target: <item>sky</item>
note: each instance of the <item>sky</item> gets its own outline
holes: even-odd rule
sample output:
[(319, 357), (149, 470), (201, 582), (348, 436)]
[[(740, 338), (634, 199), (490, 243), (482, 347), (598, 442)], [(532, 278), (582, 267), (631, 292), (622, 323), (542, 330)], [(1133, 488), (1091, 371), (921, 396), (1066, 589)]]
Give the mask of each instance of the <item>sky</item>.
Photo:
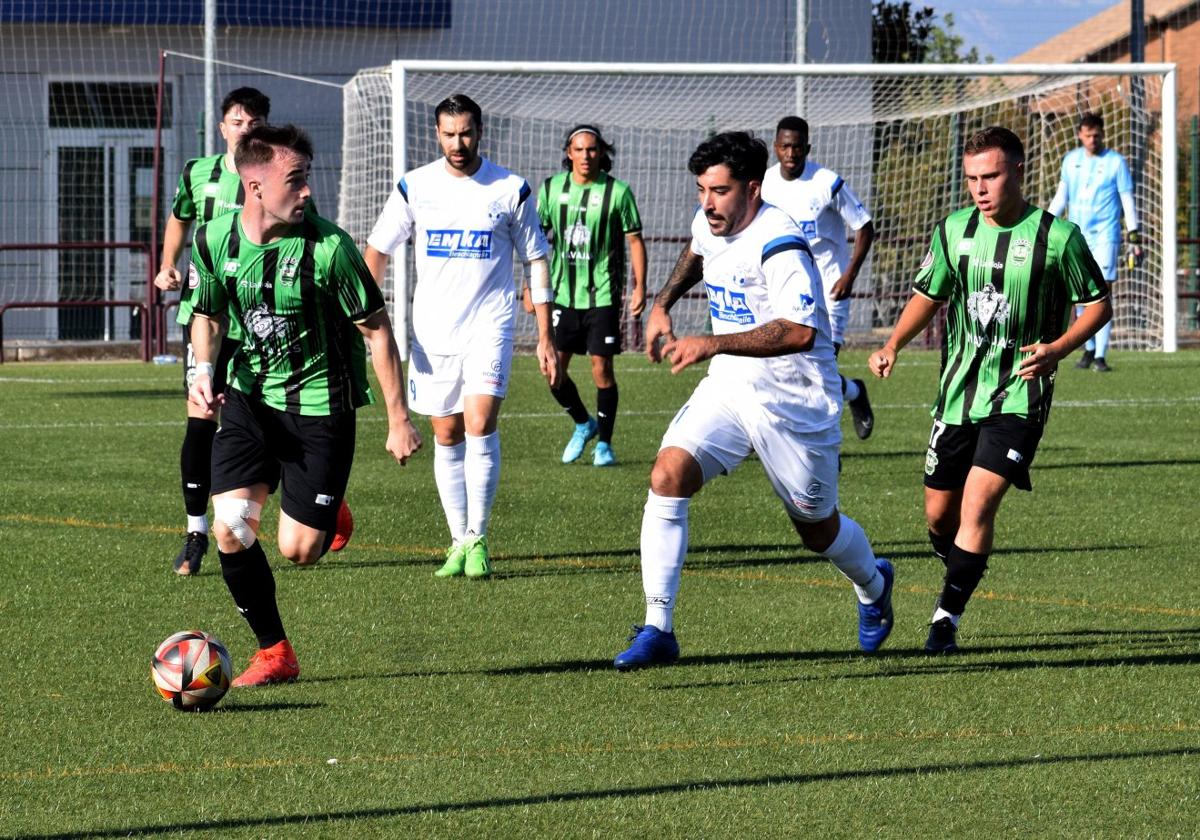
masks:
[(997, 62), (1007, 61), (1075, 25), (1114, 5), (1114, 0), (972, 0), (918, 0), (913, 6), (930, 6), (941, 16), (950, 13), (953, 17), (955, 33), (963, 37), (967, 47), (976, 46), (982, 58), (990, 54)]

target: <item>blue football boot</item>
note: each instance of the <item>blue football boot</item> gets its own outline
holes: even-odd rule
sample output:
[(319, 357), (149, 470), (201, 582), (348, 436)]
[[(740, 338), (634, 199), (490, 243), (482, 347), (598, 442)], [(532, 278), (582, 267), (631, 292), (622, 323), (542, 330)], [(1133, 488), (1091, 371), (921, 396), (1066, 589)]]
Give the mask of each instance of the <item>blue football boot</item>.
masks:
[(630, 647), (615, 657), (613, 665), (619, 672), (654, 666), (672, 664), (679, 659), (679, 646), (673, 632), (664, 632), (650, 625), (642, 626), (635, 625)]
[(565, 464), (574, 462), (581, 456), (587, 443), (598, 435), (598, 421), (590, 416), (584, 423), (576, 424), (574, 431), (562, 454), (562, 462)]
[(861, 650), (868, 652), (878, 651), (892, 630), (893, 619), (892, 595), (894, 579), (894, 568), (888, 560), (880, 559), (877, 563), (877, 570), (883, 575), (885, 583), (883, 593), (875, 602), (868, 604), (858, 603), (859, 623), (858, 637)]

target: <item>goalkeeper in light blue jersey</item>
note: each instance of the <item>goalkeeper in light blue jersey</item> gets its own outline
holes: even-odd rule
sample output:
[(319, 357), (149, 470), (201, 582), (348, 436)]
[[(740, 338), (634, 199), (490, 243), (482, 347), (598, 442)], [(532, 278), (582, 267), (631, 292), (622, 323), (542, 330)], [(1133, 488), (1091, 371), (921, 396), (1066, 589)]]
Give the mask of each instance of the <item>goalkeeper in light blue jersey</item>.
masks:
[[(1126, 235), (1125, 256), (1130, 269), (1142, 264), (1143, 254), (1134, 203), (1132, 178), (1126, 160), (1117, 152), (1104, 146), (1104, 123), (1100, 114), (1086, 113), (1080, 118), (1078, 136), (1082, 147), (1070, 151), (1063, 159), (1060, 183), (1048, 210), (1055, 216), (1062, 216), (1065, 208), (1070, 220), (1080, 228), (1105, 280), (1111, 283), (1117, 279), (1117, 263), (1121, 240), (1121, 217), (1124, 216)], [(1082, 369), (1094, 368), (1098, 372), (1110, 372), (1106, 357), (1112, 325), (1111, 320), (1086, 344), (1084, 354), (1075, 367)]]

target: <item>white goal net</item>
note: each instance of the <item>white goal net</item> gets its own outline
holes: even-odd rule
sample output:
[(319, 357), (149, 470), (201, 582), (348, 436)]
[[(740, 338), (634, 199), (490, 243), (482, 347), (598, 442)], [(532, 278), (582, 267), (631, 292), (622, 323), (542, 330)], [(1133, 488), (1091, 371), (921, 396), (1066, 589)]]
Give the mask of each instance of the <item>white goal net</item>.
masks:
[[(346, 86), (342, 180), (339, 192), (339, 222), (362, 244), (400, 174), (438, 157), (432, 109), (445, 96), (462, 91), (478, 101), (484, 110), (483, 153), (537, 186), (560, 168), (565, 131), (581, 121), (599, 125), (615, 148), (613, 175), (630, 183), (641, 211), (650, 261), (648, 288), (651, 295), (663, 284), (686, 238), (695, 204), (694, 182), (685, 165), (694, 147), (715, 131), (749, 129), (770, 145), (778, 119), (790, 113), (804, 116), (811, 126), (812, 159), (836, 170), (855, 191), (874, 218), (877, 238), (857, 283), (847, 343), (877, 342), (897, 318), (936, 221), (970, 202), (960, 171), (964, 138), (989, 124), (1010, 127), (1024, 140), (1027, 152), (1026, 195), (1036, 204), (1047, 207), (1056, 189), (1063, 156), (1077, 145), (1078, 118), (1088, 110), (1103, 115), (1109, 145), (1125, 155), (1135, 178), (1137, 210), (1148, 259), (1137, 269), (1121, 268), (1115, 290), (1114, 345), (1126, 349), (1175, 349), (1174, 68), (1162, 65), (1041, 67), (934, 65), (880, 66), (526, 65), (399, 63), (359, 72)], [(698, 295), (679, 302), (674, 312), (677, 332), (707, 331), (708, 302)], [(414, 277), (410, 259), (393, 261), (400, 281), (387, 289), (402, 319)], [(524, 313), (518, 318), (519, 342), (530, 344), (536, 326)], [(629, 323), (627, 347), (638, 345), (638, 325)]]

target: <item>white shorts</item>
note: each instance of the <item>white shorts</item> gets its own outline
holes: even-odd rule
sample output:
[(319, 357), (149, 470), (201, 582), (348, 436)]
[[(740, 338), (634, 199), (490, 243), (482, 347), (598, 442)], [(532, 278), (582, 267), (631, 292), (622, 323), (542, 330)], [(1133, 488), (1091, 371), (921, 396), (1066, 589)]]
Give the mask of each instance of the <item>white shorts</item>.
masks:
[(464, 409), (464, 397), (468, 395), (485, 395), (505, 398), (511, 371), (513, 344), (511, 337), (491, 336), (477, 336), (460, 354), (450, 355), (428, 354), (416, 340), (412, 341), (408, 372), (409, 405), (412, 410), (425, 416), (442, 417), (462, 413)]
[(1109, 282), (1117, 280), (1117, 271), (1120, 243), (1115, 241), (1106, 242), (1089, 242), (1088, 247), (1093, 257), (1096, 261), (1104, 279)]
[(688, 401), (675, 416), (664, 435), (660, 448), (677, 447), (689, 452), (700, 465), (706, 482), (720, 473), (730, 473), (752, 452), (756, 452), (776, 493), (793, 519), (808, 522), (823, 521), (836, 510), (838, 501), (840, 427), (809, 433), (794, 432), (758, 404), (730, 395), (727, 387), (707, 376), (697, 387)]
[(835, 302), (827, 293), (826, 298), (827, 311), (830, 323), (832, 343), (842, 346), (849, 319), (851, 303), (851, 298), (847, 297)]

